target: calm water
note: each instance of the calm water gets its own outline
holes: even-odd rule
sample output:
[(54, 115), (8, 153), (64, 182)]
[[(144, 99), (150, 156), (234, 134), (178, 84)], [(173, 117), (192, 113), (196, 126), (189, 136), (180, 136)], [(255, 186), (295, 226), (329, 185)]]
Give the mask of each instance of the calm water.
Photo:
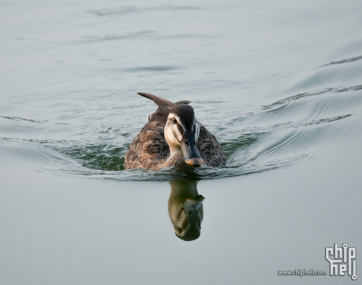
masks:
[[(0, 284), (185, 284), (295, 283), (336, 284), (351, 282), (350, 277), (279, 277), (276, 270), (312, 269), (329, 270), (324, 255), (325, 247), (346, 242), (362, 251), (360, 220), (361, 215), (362, 111), (362, 1), (173, 1), (51, 1), (35, 1), (0, 1), (0, 76), (1, 87), (0, 120)], [(124, 156), (128, 147), (156, 107), (151, 101), (137, 95), (139, 91), (152, 93), (172, 101), (190, 100), (198, 120), (212, 132), (222, 145), (229, 158), (226, 166), (215, 168), (204, 167), (186, 172), (171, 168), (156, 172), (144, 170), (124, 170)], [(200, 238), (186, 243), (174, 236), (182, 225), (175, 222), (177, 209), (197, 195), (203, 195), (205, 199), (190, 227), (202, 227)], [(357, 271), (362, 272), (360, 257)]]

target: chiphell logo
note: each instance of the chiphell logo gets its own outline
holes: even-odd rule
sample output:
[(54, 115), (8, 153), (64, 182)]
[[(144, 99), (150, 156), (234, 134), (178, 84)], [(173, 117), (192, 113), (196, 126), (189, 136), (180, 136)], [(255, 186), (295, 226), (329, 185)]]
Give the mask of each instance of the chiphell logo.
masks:
[(344, 244), (340, 247), (336, 244), (334, 244), (334, 247), (326, 248), (325, 255), (326, 259), (330, 264), (329, 270), (331, 276), (343, 276), (347, 274), (351, 276), (352, 281), (357, 279), (356, 266), (356, 248), (348, 247), (348, 244)]

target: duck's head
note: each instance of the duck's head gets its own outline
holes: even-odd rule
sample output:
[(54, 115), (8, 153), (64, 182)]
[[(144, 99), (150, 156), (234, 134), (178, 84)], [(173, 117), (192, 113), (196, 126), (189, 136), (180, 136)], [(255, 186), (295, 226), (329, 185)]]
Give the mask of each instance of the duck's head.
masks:
[(196, 144), (199, 136), (200, 130), (199, 124), (195, 118), (194, 111), (192, 107), (185, 104), (180, 104), (182, 105), (177, 105), (171, 108), (168, 116), (165, 128), (165, 138), (170, 148), (171, 154), (177, 151), (182, 151), (184, 158), (186, 163), (195, 167), (201, 166), (204, 162), (204, 161), (200, 154)]

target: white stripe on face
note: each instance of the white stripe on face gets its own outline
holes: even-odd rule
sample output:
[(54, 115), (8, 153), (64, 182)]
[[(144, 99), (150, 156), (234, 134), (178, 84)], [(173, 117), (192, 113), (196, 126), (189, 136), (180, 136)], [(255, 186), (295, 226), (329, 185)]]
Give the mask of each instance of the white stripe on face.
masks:
[(200, 127), (197, 121), (196, 122), (196, 118), (194, 121), (195, 131), (195, 142), (197, 142), (200, 132)]
[[(169, 145), (171, 144), (176, 145), (180, 145), (180, 141), (182, 140), (182, 134), (179, 129), (178, 126), (181, 126), (183, 130), (184, 129), (183, 125), (182, 125), (179, 117), (175, 114), (173, 114), (171, 113), (168, 118), (165, 129), (165, 137)], [(173, 121), (176, 120), (176, 123)]]
[(195, 128), (195, 123), (196, 119), (194, 119), (191, 126), (191, 130), (195, 132), (194, 126)]

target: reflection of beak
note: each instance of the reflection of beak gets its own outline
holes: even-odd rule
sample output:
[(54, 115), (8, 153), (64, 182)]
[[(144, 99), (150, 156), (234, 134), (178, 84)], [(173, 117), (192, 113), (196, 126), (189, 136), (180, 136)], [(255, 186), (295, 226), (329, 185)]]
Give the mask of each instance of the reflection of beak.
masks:
[(185, 160), (186, 163), (195, 167), (200, 167), (203, 163), (204, 165), (204, 161), (202, 158), (196, 145), (194, 133), (186, 133), (182, 140), (181, 141), (181, 147)]
[[(195, 197), (190, 199), (187, 199), (184, 204), (184, 210), (186, 215), (188, 219), (191, 223), (196, 221), (200, 219), (198, 212), (201, 206), (204, 199), (206, 199), (201, 195), (199, 195)], [(200, 225), (202, 220), (200, 221)]]

